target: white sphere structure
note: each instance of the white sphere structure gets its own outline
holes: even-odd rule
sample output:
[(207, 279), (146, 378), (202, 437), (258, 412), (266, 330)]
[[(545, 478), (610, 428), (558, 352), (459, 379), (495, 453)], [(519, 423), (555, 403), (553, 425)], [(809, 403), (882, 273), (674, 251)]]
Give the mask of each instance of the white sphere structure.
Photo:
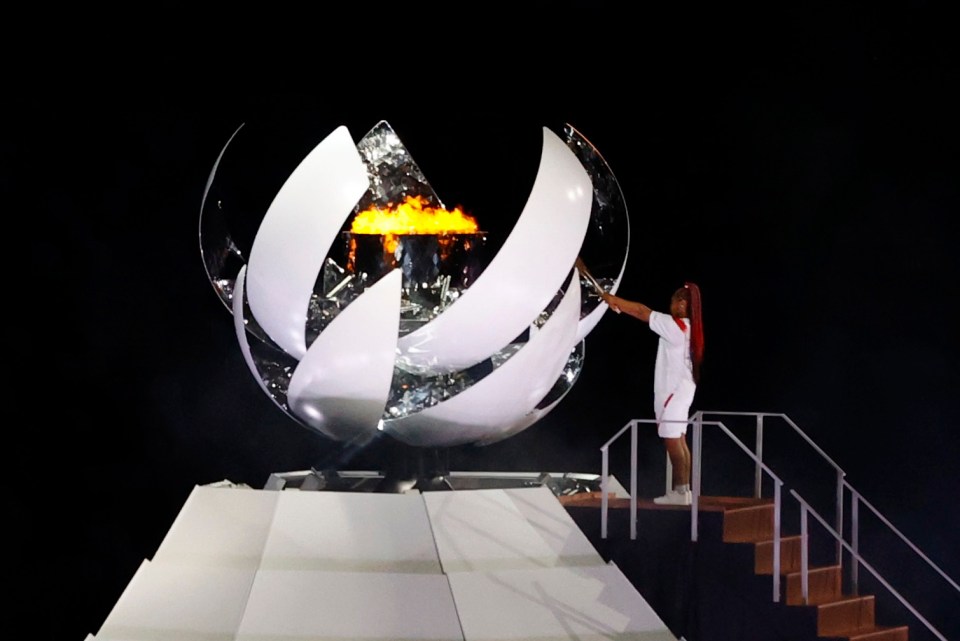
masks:
[(222, 161), (243, 128), (233, 134), (214, 165), (203, 198), (200, 223), (201, 254), (212, 285), (234, 317), (235, 330), (245, 361), (264, 392), (293, 420), (332, 439), (362, 443), (382, 431), (410, 445), (429, 447), (494, 443), (529, 427), (557, 406), (576, 381), (584, 363), (585, 339), (606, 310), (591, 284), (573, 267), (578, 257), (593, 254), (607, 259), (594, 275), (604, 289), (615, 293), (623, 273), (629, 245), (629, 223), (624, 199), (613, 173), (593, 145), (568, 124), (558, 133), (545, 126), (537, 178), (509, 236), (493, 256), (481, 263), (470, 251), (485, 240), (481, 232), (474, 237), (401, 238), (388, 245), (376, 236), (373, 264), (361, 265), (358, 256), (371, 241), (350, 234), (349, 259), (345, 258), (344, 231), (357, 212), (413, 196), (442, 207), (442, 202), (387, 122), (381, 121), (356, 143), (345, 126), (338, 127), (317, 144), (290, 173), (264, 213), (246, 253), (236, 246), (218, 201), (211, 197)]

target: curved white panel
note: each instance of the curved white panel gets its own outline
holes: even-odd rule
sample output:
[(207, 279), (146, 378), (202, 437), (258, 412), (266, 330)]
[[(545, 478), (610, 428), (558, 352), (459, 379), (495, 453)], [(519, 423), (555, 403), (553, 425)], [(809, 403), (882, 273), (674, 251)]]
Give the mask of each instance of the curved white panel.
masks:
[(269, 206), (252, 245), (247, 276), (247, 296), (252, 315), (270, 338), (288, 353), (299, 359), (306, 353), (305, 328), (309, 300), (324, 260), (352, 209), (369, 186), (366, 169), (346, 127), (340, 126), (315, 147), (291, 174)]
[(535, 408), (521, 418), (510, 424), (502, 426), (502, 430), (493, 436), (475, 442), (474, 445), (481, 446), (491, 445), (511, 437), (521, 432), (539, 421), (556, 408), (574, 386), (571, 385), (556, 399), (550, 404), (543, 408)]
[(536, 409), (536, 408), (513, 424), (504, 426), (504, 431), (498, 433), (491, 437), (473, 443), (478, 446), (487, 446), (507, 439), (517, 434), (531, 426), (545, 416), (557, 406), (562, 401), (566, 394), (565, 392), (562, 396), (548, 406), (542, 409)]
[(267, 396), (282, 410), (284, 409), (276, 400), (264, 383), (253, 357), (247, 335), (243, 310), (245, 279), (247, 267), (245, 264), (238, 273), (236, 280), (232, 305), (232, 309), (235, 329), (244, 359), (258, 384)]
[(288, 389), (288, 404), (291, 411), (312, 427), (337, 440), (347, 440), (366, 434), (375, 434), (390, 391), (399, 326), (401, 283), (402, 272), (394, 270), (367, 289), (338, 315), (314, 341), (292, 375)]
[(423, 327), (401, 338), (400, 343), (401, 358), (414, 365), (438, 372), (461, 370), (482, 361), (508, 344), (528, 327), (553, 298), (561, 287), (580, 250), (589, 224), (592, 199), (592, 184), (588, 174), (577, 158), (560, 138), (544, 126), (542, 155), (538, 174), (525, 207), (513, 230), (500, 250), (473, 285), (439, 316)]
[(575, 339), (580, 307), (580, 289), (576, 272), (571, 279), (564, 297), (544, 327), (532, 334), (530, 340), (519, 352), (490, 374), (471, 387), (448, 400), (415, 414), (386, 423), (385, 430), (406, 443), (418, 446), (447, 446), (466, 443), (493, 437), (524, 419), (548, 393), (565, 366), (571, 350), (576, 343)]

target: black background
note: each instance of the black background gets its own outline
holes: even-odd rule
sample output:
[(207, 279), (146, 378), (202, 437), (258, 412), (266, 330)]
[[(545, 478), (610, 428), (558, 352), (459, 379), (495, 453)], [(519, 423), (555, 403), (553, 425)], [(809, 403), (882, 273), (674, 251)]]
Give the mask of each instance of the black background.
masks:
[[(10, 256), (8, 323), (10, 397), (8, 503), (22, 546), (12, 576), (35, 579), (45, 602), (58, 604), (60, 615), (46, 620), (55, 639), (79, 639), (98, 628), (142, 559), (152, 556), (193, 485), (227, 479), (260, 487), (270, 473), (337, 461), (349, 469), (376, 469), (388, 449), (380, 443), (346, 461), (337, 445), (294, 424), (262, 394), (243, 362), (229, 315), (206, 280), (197, 237), (200, 202), (208, 174), (224, 142), (239, 125), (284, 132), (293, 142), (262, 163), (276, 174), (340, 124), (357, 139), (382, 118), (391, 123), (445, 203), (464, 204), (494, 236), (508, 234), (536, 174), (542, 126), (568, 122), (596, 145), (616, 174), (630, 210), (632, 243), (620, 294), (665, 310), (671, 292), (686, 279), (701, 284), (708, 352), (694, 409), (785, 412), (845, 471), (850, 482), (935, 561), (957, 577), (958, 408), (957, 265), (953, 220), (957, 212), (957, 57), (943, 8), (930, 3), (757, 11), (756, 7), (631, 9), (606, 3), (532, 3), (522, 7), (367, 7), (308, 21), (293, 14), (234, 34), (228, 17), (208, 26), (183, 9), (119, 30), (44, 32), (43, 42), (58, 51), (52, 63), (38, 67), (13, 56), (12, 114), (1, 140)], [(587, 340), (585, 367), (577, 384), (556, 410), (520, 435), (488, 448), (451, 450), (452, 469), (600, 472), (599, 447), (631, 418), (649, 418), (656, 337), (635, 319), (607, 314)], [(662, 482), (662, 449), (649, 432), (640, 435), (644, 491)], [(753, 469), (743, 455), (716, 446), (717, 491), (732, 468), (749, 482)]]

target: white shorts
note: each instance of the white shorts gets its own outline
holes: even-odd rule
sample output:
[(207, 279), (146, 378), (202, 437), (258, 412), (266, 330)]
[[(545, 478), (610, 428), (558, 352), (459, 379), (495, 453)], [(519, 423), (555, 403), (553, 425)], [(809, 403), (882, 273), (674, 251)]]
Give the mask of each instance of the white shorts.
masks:
[(655, 407), (658, 430), (658, 435), (662, 438), (677, 438), (686, 435), (689, 416), (689, 409), (692, 403), (692, 395), (679, 393), (669, 395), (664, 404)]

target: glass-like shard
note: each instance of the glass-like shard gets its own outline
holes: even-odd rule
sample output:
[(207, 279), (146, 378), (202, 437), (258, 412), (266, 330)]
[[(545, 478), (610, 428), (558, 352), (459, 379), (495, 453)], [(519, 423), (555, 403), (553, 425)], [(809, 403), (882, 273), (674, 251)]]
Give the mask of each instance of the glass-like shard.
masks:
[(384, 208), (391, 204), (395, 205), (402, 202), (406, 196), (421, 196), (430, 207), (443, 208), (443, 204), (404, 145), (387, 121), (382, 120), (369, 131), (357, 144), (357, 148), (363, 161), (367, 168), (370, 184), (368, 192), (361, 198), (354, 211), (363, 211), (371, 207)]
[(243, 305), (243, 320), (247, 336), (247, 341), (258, 376), (270, 396), (282, 410), (299, 422), (301, 422), (289, 410), (287, 403), (287, 396), (290, 379), (298, 363), (297, 359), (288, 354), (268, 338), (251, 313), (245, 295)]

